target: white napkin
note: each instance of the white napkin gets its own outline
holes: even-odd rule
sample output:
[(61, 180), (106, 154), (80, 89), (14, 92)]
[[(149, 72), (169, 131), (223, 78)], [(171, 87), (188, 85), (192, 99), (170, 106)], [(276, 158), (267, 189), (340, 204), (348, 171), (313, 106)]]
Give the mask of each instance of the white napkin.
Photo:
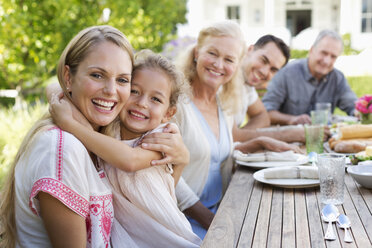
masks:
[(233, 155), (236, 160), (247, 162), (254, 162), (275, 161), (297, 161), (300, 157), (302, 155), (292, 152), (294, 151), (278, 152), (271, 152), (257, 153), (253, 153), (245, 154), (238, 150), (235, 150)]
[(267, 179), (317, 179), (319, 178), (318, 173), (318, 168), (316, 167), (306, 167), (290, 166), (292, 167), (278, 168), (273, 168), (269, 170), (265, 170), (264, 173), (264, 177)]

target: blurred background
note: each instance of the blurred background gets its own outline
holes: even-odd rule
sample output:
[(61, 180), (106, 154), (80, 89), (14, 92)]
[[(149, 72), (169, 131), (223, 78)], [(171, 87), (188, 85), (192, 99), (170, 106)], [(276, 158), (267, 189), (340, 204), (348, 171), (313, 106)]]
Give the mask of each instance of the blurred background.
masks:
[(28, 0), (0, 0), (0, 184), (25, 134), (33, 123), (48, 110), (44, 93), (46, 85), (56, 81), (56, 66), (59, 56), (69, 40), (83, 28), (94, 25), (109, 24), (121, 30), (129, 39), (135, 50), (147, 48), (163, 54), (172, 60), (189, 45), (193, 44), (200, 29), (205, 25), (218, 20), (231, 19), (239, 23), (246, 37), (247, 44), (253, 44), (260, 36), (270, 33), (282, 38), (291, 48), (292, 59), (306, 57), (309, 48), (320, 30), (325, 28), (337, 30), (344, 38), (344, 54), (338, 58), (335, 66), (347, 76), (350, 85), (359, 98), (364, 93), (372, 94), (372, 64), (368, 61), (372, 56), (372, 0), (194, 0), (44, 0), (38, 1)]

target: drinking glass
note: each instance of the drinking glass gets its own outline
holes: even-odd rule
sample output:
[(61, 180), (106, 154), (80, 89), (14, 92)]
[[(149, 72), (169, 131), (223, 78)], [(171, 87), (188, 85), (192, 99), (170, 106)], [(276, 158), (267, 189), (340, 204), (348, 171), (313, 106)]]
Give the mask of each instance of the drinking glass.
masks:
[(314, 152), (318, 153), (316, 154), (323, 153), (323, 146), (324, 130), (324, 126), (322, 125), (305, 125), (305, 131), (306, 149), (307, 153)]
[(320, 183), (320, 199), (322, 203), (327, 204), (333, 204), (335, 205), (342, 204), (344, 200), (344, 187), (345, 165), (345, 155), (337, 154), (328, 154), (324, 153), (322, 154), (318, 154), (317, 159), (318, 170)]
[(330, 102), (319, 102), (315, 104), (315, 110), (322, 110), (327, 111), (327, 122), (324, 124), (328, 124), (331, 120), (332, 116), (331, 107), (332, 106)]
[(311, 119), (311, 123), (314, 124), (316, 124), (327, 125), (329, 120), (329, 114), (328, 110), (314, 110), (310, 112)]

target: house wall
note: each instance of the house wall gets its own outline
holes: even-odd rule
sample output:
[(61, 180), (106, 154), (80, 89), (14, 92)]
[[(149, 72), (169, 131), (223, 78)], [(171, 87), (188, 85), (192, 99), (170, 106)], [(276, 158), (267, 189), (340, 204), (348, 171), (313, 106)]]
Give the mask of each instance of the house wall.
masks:
[(351, 26), (349, 30), (349, 33), (351, 33), (352, 44), (353, 48), (360, 50), (365, 48), (368, 47), (372, 47), (372, 33), (362, 33), (361, 30), (361, 12), (362, 6), (361, 8), (362, 1), (360, 0), (351, 0), (352, 3), (350, 7), (351, 11), (350, 10), (350, 15), (352, 15), (349, 20), (351, 24)]
[(189, 10), (189, 27), (188, 34), (195, 37), (202, 26), (220, 20), (227, 19), (227, 15), (226, 10), (228, 6), (236, 5), (240, 6), (240, 24), (242, 29), (246, 36), (248, 43), (252, 43), (263, 34), (270, 33), (278, 36), (290, 45), (292, 44), (292, 39), (291, 35), (286, 27), (286, 14), (287, 10), (311, 9), (311, 28), (315, 30), (319, 30), (327, 28), (337, 30), (340, 34), (351, 33), (352, 47), (359, 50), (372, 46), (372, 33), (361, 33), (361, 0), (309, 0), (310, 4), (303, 5), (301, 1), (297, 0), (295, 5), (287, 5), (285, 0), (188, 0), (193, 3), (193, 8)]

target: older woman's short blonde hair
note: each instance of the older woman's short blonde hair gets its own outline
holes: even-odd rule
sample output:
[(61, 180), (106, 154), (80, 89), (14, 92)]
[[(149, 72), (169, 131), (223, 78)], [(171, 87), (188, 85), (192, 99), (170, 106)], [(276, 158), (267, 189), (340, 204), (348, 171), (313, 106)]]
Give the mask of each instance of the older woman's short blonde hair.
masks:
[[(189, 48), (184, 55), (177, 59), (177, 64), (183, 72), (188, 82), (192, 85), (193, 80), (196, 76), (195, 49), (200, 47), (203, 45), (206, 38), (211, 36), (214, 37), (232, 37), (236, 40), (240, 42), (241, 46), (241, 50), (239, 55), (239, 59), (238, 63), (240, 64), (246, 50), (246, 46), (243, 34), (239, 26), (236, 22), (228, 20), (224, 20), (226, 21), (217, 22), (210, 25), (202, 29), (199, 33), (197, 40), (197, 44)], [(240, 99), (240, 95), (239, 90), (243, 81), (242, 76), (241, 69), (239, 64), (231, 80), (223, 85), (222, 89), (220, 90), (218, 94), (220, 98), (223, 109), (235, 113), (239, 107), (237, 103), (238, 99)]]

